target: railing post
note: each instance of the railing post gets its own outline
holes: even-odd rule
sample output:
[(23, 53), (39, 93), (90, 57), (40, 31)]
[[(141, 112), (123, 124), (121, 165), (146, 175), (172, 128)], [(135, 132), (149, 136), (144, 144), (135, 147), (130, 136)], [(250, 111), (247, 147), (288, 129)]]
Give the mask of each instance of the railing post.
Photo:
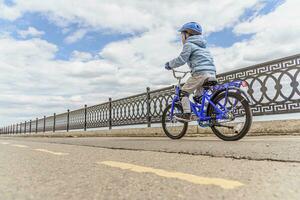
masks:
[(20, 134), (22, 134), (22, 121), (20, 124)]
[(70, 114), (70, 110), (68, 108), (67, 113), (67, 127), (66, 128), (68, 133), (69, 131), (69, 122), (70, 118), (69, 120)]
[(38, 133), (38, 118), (36, 118), (36, 128), (35, 133)]
[(25, 120), (24, 127), (24, 134), (26, 134), (26, 130), (27, 126), (26, 128), (27, 122)]
[(151, 127), (151, 117), (150, 110), (151, 112), (150, 105), (150, 89), (148, 86), (146, 90), (147, 90), (146, 96), (147, 94), (146, 98), (147, 108), (147, 116), (146, 114), (147, 118), (147, 126), (150, 127)]
[(84, 131), (88, 130), (87, 129), (87, 105), (85, 105), (84, 108)]
[(46, 124), (46, 116), (44, 116), (43, 125), (43, 131), (45, 134), (46, 126), (45, 128)]
[(32, 120), (30, 120), (29, 131), (30, 135), (31, 134), (32, 124)]
[(56, 129), (55, 125), (56, 127), (56, 113), (54, 113), (53, 118), (53, 132), (55, 132), (55, 127)]
[(109, 129), (112, 129), (112, 98), (109, 98), (109, 116), (108, 125)]

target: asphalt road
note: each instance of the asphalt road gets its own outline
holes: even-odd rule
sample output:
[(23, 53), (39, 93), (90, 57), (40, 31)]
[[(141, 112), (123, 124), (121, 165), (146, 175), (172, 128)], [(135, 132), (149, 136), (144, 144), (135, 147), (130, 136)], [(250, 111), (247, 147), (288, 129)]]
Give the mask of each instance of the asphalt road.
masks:
[(237, 142), (224, 142), (214, 138), (186, 138), (176, 141), (165, 138), (17, 138), (0, 138), (0, 199), (117, 199), (296, 199), (300, 199), (300, 137), (280, 137), (249, 137)]

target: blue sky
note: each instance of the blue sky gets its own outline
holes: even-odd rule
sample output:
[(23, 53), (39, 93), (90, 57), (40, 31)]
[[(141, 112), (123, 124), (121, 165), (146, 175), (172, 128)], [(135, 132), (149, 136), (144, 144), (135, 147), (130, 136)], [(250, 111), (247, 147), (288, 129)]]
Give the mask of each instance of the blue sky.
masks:
[[(41, 38), (52, 43), (57, 45), (60, 48), (56, 55), (56, 59), (68, 60), (71, 54), (74, 50), (88, 52), (96, 54), (107, 44), (114, 41), (122, 40), (131, 36), (132, 35), (126, 34), (120, 34), (112, 33), (114, 34), (101, 33), (101, 31), (92, 30), (86, 34), (83, 38), (76, 42), (69, 44), (63, 41), (67, 35), (62, 32), (62, 28), (57, 26), (52, 22), (47, 19), (47, 17), (39, 13), (27, 13), (12, 23), (6, 20), (0, 20), (0, 29), (7, 29), (11, 30), (11, 34), (14, 38), (22, 40), (16, 31), (21, 30), (25, 30), (29, 27), (34, 27), (39, 30), (45, 32), (45, 33)], [(70, 25), (66, 28), (68, 32), (72, 32), (77, 30), (81, 28), (79, 24), (75, 23)]]
[(177, 29), (184, 23), (191, 21), (196, 21), (202, 24), (218, 73), (224, 72), (270, 60), (299, 53), (300, 49), (300, 17), (298, 13), (299, 0), (245, 0), (241, 1), (231, 0), (213, 0), (204, 4), (198, 0), (191, 0), (187, 3), (181, 0), (164, 1), (158, 0), (147, 1), (133, 0), (103, 0), (99, 1), (89, 0), (84, 1), (78, 0), (53, 0), (49, 1), (31, 0), (0, 0), (0, 107), (0, 122), (7, 123), (48, 115), (78, 108), (85, 104), (92, 105), (106, 101), (110, 96), (114, 99), (143, 92), (148, 85), (152, 89), (161, 88), (175, 83), (171, 74), (164, 70), (164, 63), (175, 57), (179, 54), (182, 47)]

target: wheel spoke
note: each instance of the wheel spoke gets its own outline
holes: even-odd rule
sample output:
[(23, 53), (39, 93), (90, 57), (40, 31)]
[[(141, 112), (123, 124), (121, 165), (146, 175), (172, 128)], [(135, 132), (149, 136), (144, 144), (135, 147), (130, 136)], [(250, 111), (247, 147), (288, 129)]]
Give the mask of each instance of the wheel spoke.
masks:
[[(166, 135), (171, 138), (174, 139), (178, 139), (184, 136), (185, 133), (188, 125), (188, 123), (179, 121), (175, 117), (176, 115), (180, 115), (184, 112), (183, 111), (182, 107), (176, 104), (174, 108), (173, 113), (174, 114), (170, 115), (171, 109), (171, 105), (167, 106), (163, 114), (162, 123), (163, 128)], [(172, 120), (171, 118), (170, 120), (170, 116), (173, 116)]]
[[(252, 116), (250, 108), (248, 102), (240, 95), (235, 93), (229, 92), (227, 97), (224, 93), (217, 96), (214, 100), (215, 105), (223, 105), (226, 109), (225, 114), (222, 119), (217, 119), (212, 122), (213, 126), (211, 127), (214, 133), (219, 137), (224, 140), (236, 140), (242, 138), (248, 131), (251, 125), (252, 120)], [(214, 109), (210, 107), (209, 114), (215, 113)]]

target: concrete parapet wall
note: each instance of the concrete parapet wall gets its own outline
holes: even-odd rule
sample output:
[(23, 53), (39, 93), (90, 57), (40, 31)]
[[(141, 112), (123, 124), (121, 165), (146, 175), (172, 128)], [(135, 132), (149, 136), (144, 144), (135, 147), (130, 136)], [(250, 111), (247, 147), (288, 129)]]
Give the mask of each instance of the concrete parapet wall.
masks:
[[(129, 128), (123, 129), (101, 130), (78, 131), (64, 132), (66, 131), (53, 133), (53, 132), (25, 134), (19, 134), (11, 135), (9, 136), (22, 137), (115, 137), (146, 137), (161, 136), (165, 136), (165, 135), (161, 127), (153, 127), (151, 128)], [(253, 122), (252, 126), (250, 130), (247, 135), (249, 136), (272, 135), (300, 135), (300, 120), (276, 120), (272, 121), (265, 121)], [(186, 136), (194, 137), (199, 136), (208, 136), (213, 134), (210, 128), (202, 128), (193, 124), (192, 126), (189, 126), (188, 131)], [(8, 136), (7, 134), (2, 136)]]

